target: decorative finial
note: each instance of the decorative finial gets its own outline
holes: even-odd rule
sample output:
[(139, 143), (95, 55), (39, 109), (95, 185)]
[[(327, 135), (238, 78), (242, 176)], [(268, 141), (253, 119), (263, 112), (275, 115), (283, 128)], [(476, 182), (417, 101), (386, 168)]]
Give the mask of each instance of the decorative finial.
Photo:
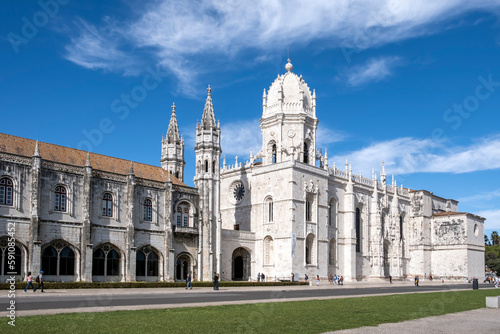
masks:
[(87, 152), (87, 157), (85, 165), (85, 167), (91, 167), (90, 156), (90, 152)]
[(382, 168), (381, 175), (385, 175), (384, 176), (386, 175), (385, 170), (384, 161), (382, 161)]
[(133, 175), (134, 174), (133, 163), (132, 161), (130, 167), (129, 171), (129, 175)]
[(172, 107), (172, 113), (175, 114), (175, 112), (176, 108), (175, 103), (173, 103), (171, 109)]
[(292, 66), (291, 61), (292, 60), (288, 59), (288, 63), (286, 64), (285, 69), (289, 72), (291, 72), (293, 69), (293, 64)]
[(33, 157), (40, 157), (39, 146), (39, 144), (38, 139), (36, 142), (35, 151), (33, 155)]
[(206, 95), (211, 96), (211, 88), (209, 84), (207, 90), (208, 94)]

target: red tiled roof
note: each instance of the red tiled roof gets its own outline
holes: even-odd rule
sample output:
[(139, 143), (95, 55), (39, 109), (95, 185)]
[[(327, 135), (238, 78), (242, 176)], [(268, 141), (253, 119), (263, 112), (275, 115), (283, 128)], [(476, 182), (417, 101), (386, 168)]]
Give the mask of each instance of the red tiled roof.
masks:
[[(72, 148), (41, 142), (39, 142), (40, 157), (44, 160), (81, 167), (85, 166), (87, 158), (87, 152)], [(26, 157), (32, 157), (35, 151), (36, 141), (29, 139), (0, 133), (0, 152), (8, 153)], [(124, 175), (128, 174), (131, 165), (131, 161), (94, 153), (90, 153), (90, 162), (93, 169)], [(168, 172), (161, 167), (144, 164), (136, 162), (133, 162), (134, 175), (140, 178), (162, 182), (168, 181)], [(183, 182), (171, 175), (171, 179), (172, 183), (177, 185), (186, 186)]]

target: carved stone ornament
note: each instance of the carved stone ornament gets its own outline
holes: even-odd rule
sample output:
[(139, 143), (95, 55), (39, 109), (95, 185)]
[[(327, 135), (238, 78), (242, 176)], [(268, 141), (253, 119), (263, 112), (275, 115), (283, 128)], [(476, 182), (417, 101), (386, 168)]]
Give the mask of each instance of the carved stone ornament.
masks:
[(304, 182), (304, 188), (306, 193), (311, 193), (316, 194), (318, 191), (318, 187), (314, 184), (312, 180), (308, 182), (310, 183)]

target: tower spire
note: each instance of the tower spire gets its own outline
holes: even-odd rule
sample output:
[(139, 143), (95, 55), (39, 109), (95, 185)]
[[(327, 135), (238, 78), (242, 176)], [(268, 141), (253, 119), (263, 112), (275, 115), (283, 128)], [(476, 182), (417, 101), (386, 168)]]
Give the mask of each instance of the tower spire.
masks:
[(167, 139), (168, 143), (176, 143), (180, 142), (180, 138), (177, 120), (176, 117), (176, 108), (175, 103), (173, 103), (171, 109), (172, 107), (172, 114), (170, 119), (169, 126), (167, 132)]
[(172, 109), (171, 116), (166, 137), (162, 138), (162, 149), (161, 164), (163, 168), (183, 182), (184, 180), (184, 168), (185, 164), (184, 159), (184, 140), (180, 135), (176, 115), (176, 107), (174, 102), (171, 107)]
[(207, 96), (203, 114), (201, 123), (204, 129), (208, 129), (217, 127), (216, 126), (216, 124), (214, 112), (211, 95), (211, 89), (210, 85), (208, 85), (207, 92)]

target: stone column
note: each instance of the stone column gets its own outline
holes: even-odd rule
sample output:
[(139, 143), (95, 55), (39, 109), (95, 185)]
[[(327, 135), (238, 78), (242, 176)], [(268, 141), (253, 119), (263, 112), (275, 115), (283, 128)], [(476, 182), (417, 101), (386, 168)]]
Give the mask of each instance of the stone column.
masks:
[(348, 176), (348, 183), (346, 187), (346, 191), (344, 201), (344, 235), (340, 238), (339, 247), (344, 247), (344, 267), (340, 274), (344, 276), (347, 281), (356, 279), (356, 242), (355, 219), (356, 218), (355, 211), (355, 200), (352, 177), (352, 170), (350, 170)]
[(125, 281), (135, 281), (136, 277), (136, 255), (135, 238), (134, 215), (134, 210), (135, 198), (134, 194), (135, 188), (135, 178), (134, 173), (133, 166), (131, 165), (127, 179), (127, 183), (126, 190), (127, 188), (126, 199), (126, 217), (125, 219), (127, 228), (126, 233), (126, 241), (125, 246), (126, 262), (125, 271), (126, 269), (125, 277)]
[(80, 279), (84, 282), (92, 282), (92, 269), (93, 247), (91, 236), (92, 229), (91, 224), (91, 214), (92, 192), (92, 168), (90, 162), (90, 154), (87, 155), (87, 161), (84, 170), (82, 200), (82, 214), (83, 220), (80, 241), (80, 249), (81, 253), (80, 264)]

